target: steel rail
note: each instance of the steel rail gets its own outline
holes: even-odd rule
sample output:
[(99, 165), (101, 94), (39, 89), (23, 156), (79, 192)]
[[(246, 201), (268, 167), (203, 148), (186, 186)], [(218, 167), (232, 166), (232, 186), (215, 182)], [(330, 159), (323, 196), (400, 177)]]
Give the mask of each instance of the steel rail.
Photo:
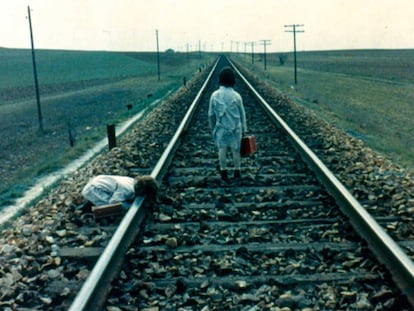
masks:
[(317, 156), (295, 133), (288, 125), (273, 109), (248, 81), (237, 68), (234, 63), (229, 60), (230, 64), (259, 101), (280, 129), (286, 133), (295, 148), (304, 160), (314, 172), (319, 180), (324, 184), (328, 191), (335, 199), (344, 213), (350, 220), (355, 229), (366, 242), (371, 250), (376, 256), (387, 268), (390, 272), (395, 282), (412, 306), (414, 306), (414, 263), (400, 247), (385, 231), (347, 189), (335, 176)]
[[(144, 204), (145, 200), (145, 196), (139, 196), (133, 202), (117, 228), (108, 244), (105, 248), (84, 284), (72, 303), (69, 310), (71, 311), (92, 310), (100, 310), (109, 289), (108, 285), (118, 272), (123, 260), (123, 255), (139, 232), (140, 225), (145, 216)], [(200, 101), (201, 96), (213, 74), (217, 66), (219, 59), (217, 59), (212, 69), (198, 93), (186, 113), (177, 130), (152, 171), (151, 176), (159, 182), (169, 165), (173, 154), (177, 147), (181, 136), (187, 128), (196, 109)]]

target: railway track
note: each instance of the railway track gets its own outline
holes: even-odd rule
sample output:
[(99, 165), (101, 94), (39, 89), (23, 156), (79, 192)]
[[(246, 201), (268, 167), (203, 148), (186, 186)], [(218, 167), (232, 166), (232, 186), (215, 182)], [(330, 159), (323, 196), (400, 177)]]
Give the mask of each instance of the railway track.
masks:
[[(122, 220), (79, 293), (71, 305), (71, 310), (113, 309), (132, 310), (276, 310), (276, 306), (302, 310), (371, 309), (378, 309), (400, 306), (402, 310), (409, 310), (414, 303), (414, 270), (412, 261), (382, 229), (398, 220), (397, 216), (376, 217), (378, 224), (371, 217), (295, 135), (283, 127), (283, 123), (267, 103), (259, 105), (260, 95), (244, 85), (243, 78), (237, 77), (236, 88), (242, 95), (246, 111), (249, 132), (256, 135), (258, 146), (257, 154), (242, 160), (242, 180), (231, 179), (228, 183), (221, 181), (217, 168), (217, 154), (207, 122), (208, 97), (217, 86), (218, 71), (227, 61), (221, 58), (215, 70), (193, 102), (194, 110), (189, 112), (151, 173), (160, 182), (160, 196), (157, 204), (148, 210), (145, 204), (145, 197), (138, 197)], [(410, 241), (398, 241), (400, 245), (414, 247)]]

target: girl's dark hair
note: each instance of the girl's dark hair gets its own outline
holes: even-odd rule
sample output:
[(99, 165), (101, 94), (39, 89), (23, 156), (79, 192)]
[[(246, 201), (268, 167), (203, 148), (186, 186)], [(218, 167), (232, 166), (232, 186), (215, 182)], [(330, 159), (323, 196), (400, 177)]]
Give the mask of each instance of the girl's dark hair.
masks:
[(233, 87), (235, 84), (235, 76), (233, 71), (230, 67), (226, 67), (222, 69), (219, 75), (219, 84), (224, 86), (227, 87)]

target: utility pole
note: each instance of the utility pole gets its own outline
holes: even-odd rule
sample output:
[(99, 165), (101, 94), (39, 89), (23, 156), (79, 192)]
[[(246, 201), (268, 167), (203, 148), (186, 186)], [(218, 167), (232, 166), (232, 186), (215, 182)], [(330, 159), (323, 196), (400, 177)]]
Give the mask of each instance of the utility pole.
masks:
[(157, 65), (158, 77), (158, 81), (160, 81), (160, 58), (159, 45), (158, 34), (158, 30), (156, 30), (156, 37), (157, 53)]
[(34, 44), (32, 27), (31, 20), (30, 8), (28, 5), (28, 16), (30, 32), (31, 44), (32, 56), (33, 68), (35, 85), (36, 95), (37, 105), (38, 115), (39, 125), (39, 129), (40, 133), (44, 134), (43, 121), (41, 108), (40, 101), (39, 88), (38, 81), (36, 65), (35, 55)]
[(255, 42), (252, 41), (251, 44), (252, 51), (251, 54), (251, 59), (253, 65), (254, 63), (254, 48)]
[(260, 40), (261, 43), (264, 47), (264, 68), (265, 72), (267, 70), (266, 57), (266, 46), (271, 44), (271, 40)]
[(296, 85), (297, 83), (297, 68), (296, 49), (296, 33), (302, 33), (305, 31), (303, 30), (297, 30), (296, 27), (302, 27), (305, 25), (301, 24), (293, 24), (291, 25), (286, 25), (283, 27), (288, 28), (293, 28), (293, 30), (285, 30), (285, 32), (291, 32), (293, 33), (294, 43), (294, 81)]
[(187, 43), (186, 48), (186, 55), (187, 67), (190, 62), (190, 45), (191, 44)]
[(187, 43), (186, 46), (186, 57), (187, 67), (189, 63), (189, 43)]

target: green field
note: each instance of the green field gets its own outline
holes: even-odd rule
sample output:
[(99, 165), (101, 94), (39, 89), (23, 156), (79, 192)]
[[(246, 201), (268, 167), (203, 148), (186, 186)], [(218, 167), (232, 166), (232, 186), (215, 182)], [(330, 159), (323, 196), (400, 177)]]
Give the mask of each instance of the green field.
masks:
[(294, 83), (294, 58), (293, 53), (285, 54), (287, 60), (284, 65), (280, 65), (279, 54), (267, 54), (266, 71), (264, 69), (263, 55), (257, 55), (253, 65), (249, 54), (248, 57), (238, 55), (237, 59), (262, 78), (298, 103), (307, 106), (324, 119), (363, 141), (374, 150), (392, 159), (395, 163), (414, 170), (414, 50), (351, 50), (341, 51), (297, 52), (297, 84)]
[(37, 69), (40, 93), (40, 102), (44, 130), (41, 134), (35, 92), (31, 50), (0, 49), (0, 129), (2, 136), (0, 147), (0, 172), (2, 176), (0, 187), (0, 206), (9, 204), (34, 182), (35, 178), (62, 167), (80, 155), (97, 142), (106, 137), (106, 124), (118, 124), (145, 108), (149, 103), (182, 86), (185, 79), (189, 80), (212, 58), (204, 54), (194, 53), (160, 53), (160, 81), (158, 77), (157, 55), (153, 53), (91, 52), (44, 50), (36, 51)]
[[(0, 206), (9, 204), (34, 182), (35, 178), (61, 167), (80, 155), (106, 135), (106, 124), (119, 123), (144, 108), (150, 102), (183, 85), (183, 79), (190, 80), (200, 67), (214, 59), (211, 55), (192, 53), (160, 53), (161, 80), (158, 81), (156, 53), (88, 52), (38, 50), (36, 54), (42, 112), (45, 132), (40, 135), (35, 96), (31, 50), (0, 49), (0, 128), (2, 135), (0, 146), (0, 171), (2, 178), (0, 189)], [(293, 54), (288, 52), (286, 64), (280, 65), (278, 54), (267, 54), (267, 68), (265, 72), (261, 53), (256, 54), (252, 65), (250, 55), (231, 55), (261, 78), (297, 102), (310, 108), (323, 118), (352, 135), (359, 138), (372, 148), (392, 159), (396, 163), (414, 170), (414, 50), (357, 50), (343, 51), (300, 52), (297, 56), (298, 70), (298, 83), (294, 85)], [(69, 132), (75, 144), (70, 147)]]

